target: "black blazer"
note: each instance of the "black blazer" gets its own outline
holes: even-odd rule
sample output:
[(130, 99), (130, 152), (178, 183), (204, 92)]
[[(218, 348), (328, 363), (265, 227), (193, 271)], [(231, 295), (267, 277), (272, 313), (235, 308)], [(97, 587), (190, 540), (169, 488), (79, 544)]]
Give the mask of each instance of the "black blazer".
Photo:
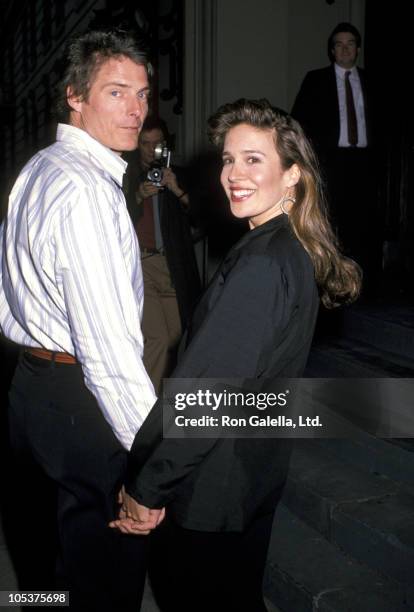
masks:
[[(334, 64), (328, 67), (308, 72), (303, 81), (293, 106), (291, 114), (302, 126), (318, 153), (324, 156), (329, 155), (329, 151), (337, 148), (340, 134), (340, 118), (335, 69)], [(372, 146), (372, 134), (371, 97), (365, 71), (359, 68), (358, 69), (364, 101), (368, 145)]]
[[(265, 381), (288, 377), (300, 377), (305, 366), (313, 334), (319, 302), (311, 260), (295, 236), (285, 215), (280, 215), (246, 234), (229, 253), (197, 307), (189, 334), (189, 343), (174, 373), (173, 378), (253, 378)], [(168, 506), (168, 511), (178, 523), (189, 529), (238, 531), (243, 529), (256, 514), (274, 510), (280, 489), (286, 477), (289, 445), (287, 439), (162, 439), (161, 404), (159, 400), (136, 435), (130, 455), (130, 473), (126, 490), (140, 502), (150, 507)]]

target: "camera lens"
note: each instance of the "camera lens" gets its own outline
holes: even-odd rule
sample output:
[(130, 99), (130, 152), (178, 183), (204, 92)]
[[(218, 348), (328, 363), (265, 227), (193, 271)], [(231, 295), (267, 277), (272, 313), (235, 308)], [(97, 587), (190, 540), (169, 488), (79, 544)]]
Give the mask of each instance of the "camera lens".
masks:
[(158, 167), (154, 167), (150, 168), (147, 174), (147, 179), (152, 182), (157, 183), (161, 181), (163, 176), (162, 169)]

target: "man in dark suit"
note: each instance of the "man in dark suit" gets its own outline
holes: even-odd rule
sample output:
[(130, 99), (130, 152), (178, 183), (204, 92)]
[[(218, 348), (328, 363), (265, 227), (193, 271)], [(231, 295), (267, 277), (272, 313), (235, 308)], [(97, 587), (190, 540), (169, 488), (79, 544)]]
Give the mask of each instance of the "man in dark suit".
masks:
[(307, 73), (294, 103), (291, 114), (299, 121), (316, 148), (327, 182), (331, 217), (345, 252), (360, 264), (364, 273), (364, 291), (369, 294), (377, 291), (381, 264), (381, 225), (378, 207), (374, 132), (373, 125), (373, 106), (368, 79), (364, 70), (356, 66), (361, 44), (361, 34), (351, 23), (339, 23), (328, 38), (328, 54), (331, 61), (330, 66)]

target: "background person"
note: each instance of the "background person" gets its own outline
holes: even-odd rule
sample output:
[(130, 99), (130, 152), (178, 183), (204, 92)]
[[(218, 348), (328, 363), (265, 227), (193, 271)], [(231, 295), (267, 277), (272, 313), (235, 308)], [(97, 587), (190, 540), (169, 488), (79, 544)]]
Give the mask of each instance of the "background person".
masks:
[(163, 177), (159, 186), (148, 180), (147, 175), (155, 160), (155, 147), (161, 143), (169, 145), (169, 137), (166, 124), (162, 119), (150, 117), (145, 122), (139, 138), (138, 159), (130, 164), (127, 197), (128, 208), (139, 239), (144, 281), (144, 307), (142, 325), (144, 340), (144, 364), (158, 394), (162, 378), (170, 374), (175, 361), (175, 353), (183, 331), (188, 322), (201, 289), (199, 274), (195, 257), (189, 217), (190, 201), (183, 170), (176, 167), (162, 168)]
[(346, 254), (354, 258), (361, 265), (364, 275), (363, 287), (366, 294), (375, 294), (379, 288), (382, 260), (382, 221), (378, 203), (377, 172), (378, 161), (375, 156), (375, 123), (374, 116), (375, 106), (367, 73), (356, 65), (361, 46), (361, 34), (351, 23), (342, 22), (335, 27), (328, 39), (328, 54), (331, 62), (331, 66), (307, 72), (292, 108), (292, 116), (299, 121), (315, 147), (326, 176), (331, 218)]
[[(300, 377), (305, 366), (313, 334), (319, 301), (317, 284), (323, 303), (328, 307), (354, 299), (358, 293), (360, 280), (358, 266), (340, 255), (325, 215), (323, 194), (315, 156), (298, 123), (283, 112), (273, 108), (266, 100), (252, 101), (242, 99), (221, 107), (209, 122), (211, 140), (222, 150), (223, 162), (221, 181), (234, 216), (248, 220), (250, 229), (231, 250), (197, 306), (189, 331), (188, 344), (174, 373), (173, 378), (201, 378), (256, 379), (269, 387), (280, 378)], [(262, 593), (262, 580), (274, 513), (286, 478), (290, 445), (287, 439), (177, 439), (162, 437), (162, 403), (158, 402), (138, 433), (131, 450), (131, 466), (120, 520), (111, 524), (133, 533), (145, 519), (149, 508), (167, 507), (166, 521), (153, 533), (152, 579), (162, 610), (265, 611)]]
[[(58, 562), (55, 588), (70, 590), (70, 610), (138, 610), (146, 571), (146, 538), (131, 538), (111, 531), (106, 526), (117, 510), (117, 495), (125, 474), (127, 454), (136, 432), (155, 402), (154, 389), (142, 363), (143, 342), (140, 326), (143, 291), (138, 242), (126, 208), (121, 186), (126, 166), (120, 153), (137, 148), (139, 133), (148, 111), (148, 59), (133, 39), (121, 32), (89, 32), (71, 40), (65, 53), (66, 67), (60, 86), (59, 109), (63, 122), (58, 125), (56, 143), (36, 154), (22, 170), (11, 192), (7, 217), (1, 229), (0, 327), (3, 334), (22, 347), (22, 355), (11, 386), (9, 415), (11, 442), (23, 468), (16, 478), (15, 513), (22, 512), (19, 536), (24, 539), (21, 528), (38, 536), (37, 546), (27, 546), (24, 554), (31, 556), (33, 569), (40, 560), (49, 533), (54, 532), (55, 521), (31, 524), (31, 507), (40, 504), (47, 518), (49, 507), (39, 493), (29, 496), (33, 484), (28, 480), (31, 464), (36, 463), (54, 487), (57, 503)], [(151, 527), (162, 515), (157, 512), (152, 513)], [(45, 584), (32, 585), (39, 590)]]

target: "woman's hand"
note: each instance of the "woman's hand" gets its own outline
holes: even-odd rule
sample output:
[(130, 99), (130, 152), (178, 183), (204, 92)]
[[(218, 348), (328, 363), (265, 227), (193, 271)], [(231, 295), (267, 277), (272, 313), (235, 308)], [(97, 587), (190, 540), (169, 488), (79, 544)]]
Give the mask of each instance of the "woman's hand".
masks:
[(125, 492), (124, 486), (121, 488), (118, 499), (121, 506), (118, 519), (110, 522), (109, 525), (112, 528), (117, 528), (123, 533), (138, 535), (147, 535), (161, 523), (165, 516), (165, 508), (159, 509), (150, 509), (139, 503)]

